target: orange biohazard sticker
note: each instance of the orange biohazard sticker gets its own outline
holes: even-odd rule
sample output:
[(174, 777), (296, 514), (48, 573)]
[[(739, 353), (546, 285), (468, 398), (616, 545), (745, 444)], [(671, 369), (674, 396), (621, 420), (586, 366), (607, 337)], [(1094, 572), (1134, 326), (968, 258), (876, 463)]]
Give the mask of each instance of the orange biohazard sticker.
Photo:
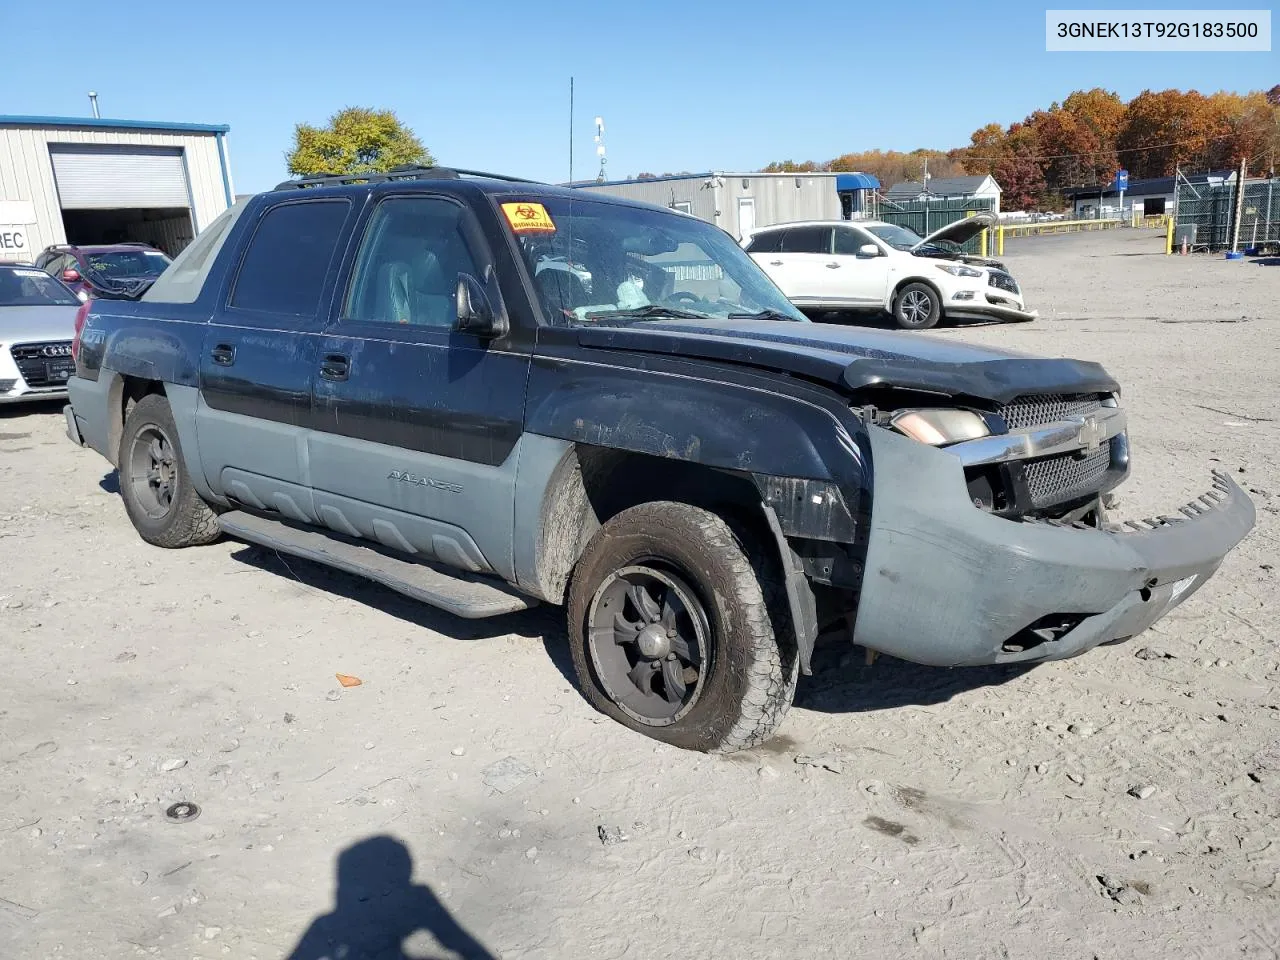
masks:
[(502, 203), (502, 210), (513, 231), (517, 233), (542, 232), (555, 232), (557, 228), (543, 205), (539, 203), (525, 202)]

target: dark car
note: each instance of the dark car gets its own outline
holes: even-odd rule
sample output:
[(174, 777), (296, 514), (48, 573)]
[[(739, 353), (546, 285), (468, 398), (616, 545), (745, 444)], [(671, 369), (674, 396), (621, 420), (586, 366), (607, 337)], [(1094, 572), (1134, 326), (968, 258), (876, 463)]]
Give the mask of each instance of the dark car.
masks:
[(165, 253), (146, 243), (119, 243), (96, 245), (58, 245), (47, 248), (36, 259), (35, 266), (60, 279), (78, 294), (88, 298), (114, 296), (142, 289), (162, 273), (172, 261)]
[(78, 321), (67, 433), (117, 465), (124, 508), (142, 538), (163, 548), (206, 544), (225, 534), (360, 575), (463, 617), (492, 617), (543, 603), (566, 606), (568, 642), (582, 690), (596, 707), (631, 728), (681, 747), (725, 753), (768, 739), (784, 717), (822, 626), (849, 623), (852, 642), (911, 661), (948, 666), (1057, 660), (1136, 636), (1203, 585), (1255, 523), (1253, 502), (1225, 473), (1182, 511), (1116, 528), (1102, 499), (1128, 475), (1130, 450), (1118, 383), (1097, 363), (1027, 357), (933, 337), (811, 324), (722, 229), (682, 213), (608, 196), (440, 167), (294, 181), (237, 204), (208, 227), (137, 302), (93, 300)]

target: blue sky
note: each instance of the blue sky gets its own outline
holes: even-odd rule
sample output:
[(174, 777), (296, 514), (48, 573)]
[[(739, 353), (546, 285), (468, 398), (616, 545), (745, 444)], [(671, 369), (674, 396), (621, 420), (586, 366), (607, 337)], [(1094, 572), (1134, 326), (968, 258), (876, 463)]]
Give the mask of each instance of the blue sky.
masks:
[[(1266, 89), (1280, 82), (1278, 53), (1045, 53), (1044, 6), (1000, 0), (984, 3), (731, 2), (654, 0), (627, 4), (532, 2), (381, 4), (225, 0), (215, 3), (133, 0), (125, 5), (65, 1), (54, 6), (0, 1), (0, 113), (87, 116), (87, 90), (97, 90), (104, 117), (228, 124), (236, 192), (264, 190), (285, 177), (283, 156), (296, 121), (319, 123), (346, 104), (393, 108), (443, 163), (561, 181), (568, 176), (568, 79), (576, 77), (576, 176), (594, 176), (593, 116), (605, 116), (610, 178), (650, 171), (755, 169), (775, 159), (827, 159), (851, 150), (959, 146), (986, 122), (1010, 123), (1080, 87), (1105, 86), (1128, 98), (1145, 88)], [(1164, 2), (1163, 7), (1208, 8), (1212, 4)]]

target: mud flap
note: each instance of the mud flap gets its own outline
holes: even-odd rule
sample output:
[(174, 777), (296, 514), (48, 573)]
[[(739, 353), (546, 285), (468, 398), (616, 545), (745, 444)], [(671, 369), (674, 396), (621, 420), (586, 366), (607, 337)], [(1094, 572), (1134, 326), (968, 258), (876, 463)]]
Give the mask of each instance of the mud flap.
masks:
[(799, 558), (791, 548), (782, 530), (776, 513), (772, 506), (766, 503), (762, 507), (777, 544), (798, 653), (800, 669), (805, 676), (811, 675), (811, 658), (818, 631), (816, 601)]

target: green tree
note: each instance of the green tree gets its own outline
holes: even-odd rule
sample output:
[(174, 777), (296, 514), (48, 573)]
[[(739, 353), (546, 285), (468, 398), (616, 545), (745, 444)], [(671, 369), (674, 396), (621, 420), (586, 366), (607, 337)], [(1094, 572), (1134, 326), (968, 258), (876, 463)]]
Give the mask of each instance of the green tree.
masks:
[(383, 173), (394, 167), (407, 164), (432, 165), (435, 160), (414, 133), (399, 120), (393, 111), (358, 107), (348, 107), (334, 114), (323, 128), (301, 123), (295, 126), (293, 149), (285, 155), (290, 175)]

